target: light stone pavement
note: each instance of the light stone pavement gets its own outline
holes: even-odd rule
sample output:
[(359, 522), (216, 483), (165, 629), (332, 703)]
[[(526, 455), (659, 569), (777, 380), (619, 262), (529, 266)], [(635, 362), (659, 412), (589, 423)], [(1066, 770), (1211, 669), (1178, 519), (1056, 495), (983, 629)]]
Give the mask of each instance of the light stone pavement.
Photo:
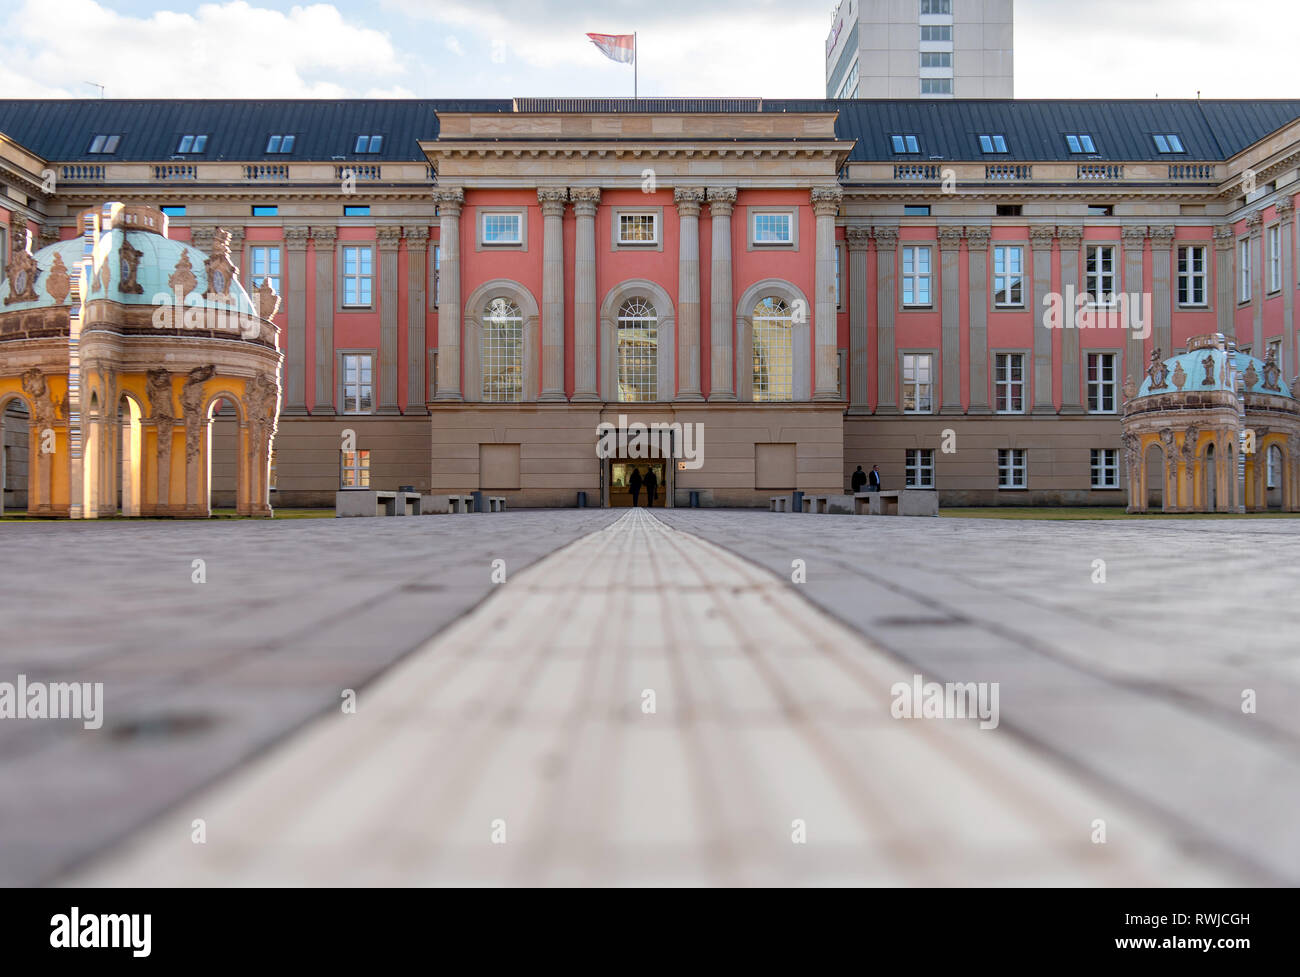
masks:
[[(20, 672), (33, 682), (103, 681), (106, 721), (96, 732), (75, 721), (0, 720), (0, 886), (47, 883), (278, 741), (317, 714), (337, 711), (342, 688), (361, 690), (383, 670), (481, 601), (492, 590), (491, 561), (501, 559), (510, 573), (613, 521), (617, 514), (596, 509), (391, 519), (227, 520), (204, 522), (133, 521), (0, 524), (0, 682), (14, 682)], [(194, 584), (193, 560), (205, 560), (206, 583)]]
[[(1214, 710), (1213, 683), (1231, 684), (1235, 656), (1215, 650), (1257, 612), (1222, 607), (1223, 590), (1251, 592), (1244, 581), (1194, 596), (1178, 590), (1190, 580), (1135, 559), (1152, 548), (1211, 565), (1215, 559), (1179, 528), (866, 519), (689, 511), (636, 511), (512, 576), (488, 600), (361, 692), (355, 716), (335, 709), (212, 788), (188, 798), (138, 836), (65, 880), (70, 884), (894, 884), (1185, 885), (1253, 882), (1287, 874), (1287, 850), (1261, 865), (1237, 844), (1243, 824), (1197, 831), (1198, 817), (1170, 807), (1195, 802), (1248, 820), (1276, 845), (1296, 809), (1273, 806), (1297, 784), (1286, 722), (1273, 711), (1234, 722), (1229, 704)], [(891, 685), (911, 679), (916, 661), (929, 678), (1002, 681), (1001, 726), (991, 731), (961, 720), (898, 720), (890, 717)], [(1262, 638), (1241, 664), (1266, 700), (1280, 690), (1267, 666), (1283, 659), (1281, 643)], [(1135, 599), (1154, 589), (1182, 596), (1175, 613), (1149, 625)], [(1153, 781), (1144, 792), (1113, 768), (1133, 752)], [(1231, 768), (1250, 767), (1254, 797), (1218, 797), (1242, 784)], [(1093, 552), (1112, 561), (1107, 585), (1089, 582)], [(819, 610), (805, 595), (889, 645), (887, 651)], [(1110, 614), (1135, 623), (1130, 643), (1101, 621)], [(808, 584), (789, 582), (793, 559), (807, 560)], [(206, 821), (206, 844), (190, 842), (195, 817)], [(1106, 822), (1106, 844), (1091, 842), (1098, 818)], [(752, 555), (774, 574), (706, 539)], [(1099, 628), (1110, 628), (1101, 647), (1089, 648)]]

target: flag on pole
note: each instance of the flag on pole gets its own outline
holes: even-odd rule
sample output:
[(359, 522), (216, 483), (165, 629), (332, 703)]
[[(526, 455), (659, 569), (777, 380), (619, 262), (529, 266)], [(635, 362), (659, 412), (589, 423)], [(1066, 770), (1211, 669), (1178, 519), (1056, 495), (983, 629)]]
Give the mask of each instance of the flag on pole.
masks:
[(622, 63), (635, 63), (635, 43), (633, 34), (621, 35), (613, 35), (593, 33), (588, 32), (586, 36), (611, 60)]

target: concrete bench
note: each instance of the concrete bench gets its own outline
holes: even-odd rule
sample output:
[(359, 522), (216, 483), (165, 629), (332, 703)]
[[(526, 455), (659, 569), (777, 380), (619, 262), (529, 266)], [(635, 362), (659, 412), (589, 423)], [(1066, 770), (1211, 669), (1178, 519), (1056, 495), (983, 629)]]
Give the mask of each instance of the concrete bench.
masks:
[(395, 516), (417, 516), (422, 514), (422, 497), (419, 493), (409, 492), (396, 492), (395, 497)]
[(452, 513), (466, 513), (473, 512), (473, 496), (470, 494), (447, 495), (449, 510)]
[(488, 496), (489, 512), (504, 512), (506, 509), (506, 501), (505, 497), (497, 496)]
[(781, 496), (774, 496), (770, 497), (770, 511), (783, 513), (788, 511), (788, 507), (790, 500), (789, 496), (783, 495)]
[(805, 495), (803, 499), (803, 511), (808, 513), (819, 514), (823, 514), (829, 512), (829, 496)]
[(936, 492), (924, 490), (889, 490), (872, 493), (859, 493), (854, 496), (854, 514), (921, 517), (937, 517), (939, 513), (938, 497)]
[(349, 489), (336, 491), (335, 517), (360, 517), (393, 516), (398, 514), (397, 492), (362, 489)]

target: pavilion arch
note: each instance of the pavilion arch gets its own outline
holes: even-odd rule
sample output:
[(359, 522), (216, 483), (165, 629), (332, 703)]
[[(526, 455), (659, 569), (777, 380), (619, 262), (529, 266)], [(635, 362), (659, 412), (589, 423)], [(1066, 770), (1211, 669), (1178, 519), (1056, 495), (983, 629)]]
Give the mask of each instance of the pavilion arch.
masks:
[[(200, 443), (201, 455), (199, 471), (198, 502), (209, 515), (213, 507), (212, 488), (213, 438), (213, 425), (218, 414), (217, 403), (222, 400), (233, 408), (234, 416), (222, 415), (223, 420), (235, 420), (234, 454), (235, 464), (235, 508), (238, 515), (251, 511), (255, 473), (252, 468), (248, 450), (248, 417), (242, 394), (224, 386), (205, 389), (200, 421), (202, 428)], [(216, 382), (227, 378), (215, 377)]]
[[(34, 407), (25, 395), (17, 391), (0, 394), (0, 515), (4, 514), (8, 501), (6, 493), (12, 490), (13, 508), (27, 510), (38, 497), (38, 466), (32, 462), (39, 447), (39, 432), (34, 432)], [(25, 414), (25, 418), (16, 410), (10, 413), (16, 404)], [(25, 451), (5, 450), (25, 446)], [(12, 464), (19, 470), (12, 471), (7, 467)]]
[(676, 386), (675, 310), (669, 293), (660, 285), (645, 279), (628, 279), (614, 286), (607, 293), (600, 307), (600, 397), (607, 402), (618, 402), (618, 321), (619, 311), (627, 300), (638, 297), (643, 298), (654, 307), (657, 323), (656, 364), (657, 401), (675, 400)]
[(489, 302), (497, 297), (509, 299), (520, 309), (523, 319), (521, 402), (537, 401), (539, 393), (539, 367), (541, 352), (539, 306), (531, 292), (518, 282), (503, 277), (482, 283), (472, 291), (463, 305), (464, 327), (462, 350), (464, 369), (464, 400), (479, 403), (483, 398), (483, 385), (481, 351), (484, 313)]
[(133, 517), (141, 514), (142, 489), (145, 472), (143, 457), (143, 421), (147, 414), (143, 400), (133, 392), (124, 390), (119, 393), (115, 417), (109, 419), (117, 422), (118, 436), (113, 439), (114, 457), (110, 475), (114, 484), (113, 503), (123, 516)]
[(812, 336), (811, 327), (812, 311), (807, 299), (798, 287), (783, 279), (769, 278), (754, 283), (743, 290), (737, 303), (735, 316), (736, 388), (738, 401), (753, 401), (753, 313), (758, 302), (771, 296), (783, 300), (794, 313), (792, 362), (793, 366), (793, 401), (806, 401), (811, 399)]

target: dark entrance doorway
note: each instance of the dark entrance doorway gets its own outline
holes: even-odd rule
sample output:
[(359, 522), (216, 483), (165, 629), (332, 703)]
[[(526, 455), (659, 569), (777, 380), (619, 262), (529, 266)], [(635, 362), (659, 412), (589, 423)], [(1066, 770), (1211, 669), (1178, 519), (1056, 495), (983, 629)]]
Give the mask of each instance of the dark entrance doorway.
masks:
[[(656, 496), (652, 507), (665, 508), (667, 492), (668, 464), (665, 460), (611, 460), (609, 482), (609, 507), (632, 507), (633, 499), (630, 484), (633, 469), (640, 471), (643, 481), (652, 470), (657, 483)], [(648, 493), (643, 486), (639, 498), (639, 505), (645, 507), (649, 505)]]

